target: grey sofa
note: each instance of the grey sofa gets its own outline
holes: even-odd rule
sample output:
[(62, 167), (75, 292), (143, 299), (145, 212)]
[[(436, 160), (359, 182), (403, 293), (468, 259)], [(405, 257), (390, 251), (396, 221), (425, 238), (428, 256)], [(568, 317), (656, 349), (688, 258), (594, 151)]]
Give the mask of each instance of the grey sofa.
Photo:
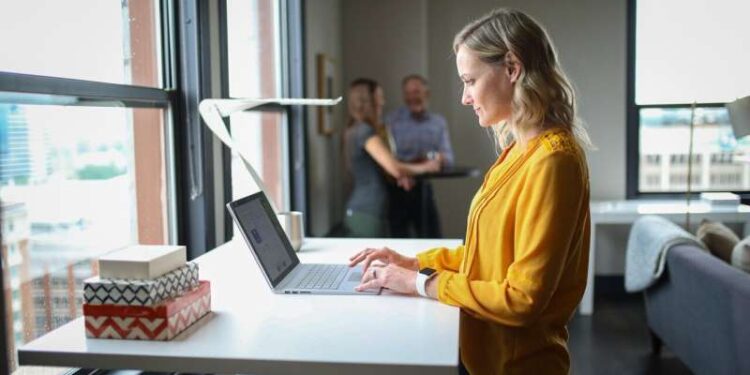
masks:
[(645, 302), (648, 325), (652, 335), (652, 343), (655, 354), (659, 355), (662, 343), (667, 345), (695, 374), (750, 374), (750, 275), (741, 271), (700, 249), (691, 245), (678, 245), (668, 250), (665, 272), (657, 283), (645, 291)]

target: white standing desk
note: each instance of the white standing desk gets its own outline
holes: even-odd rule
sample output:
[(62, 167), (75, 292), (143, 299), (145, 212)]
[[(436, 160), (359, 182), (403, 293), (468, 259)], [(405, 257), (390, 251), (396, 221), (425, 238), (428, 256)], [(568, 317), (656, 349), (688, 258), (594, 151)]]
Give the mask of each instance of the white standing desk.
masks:
[[(591, 202), (590, 208), (591, 218), (591, 231), (587, 286), (579, 310), (582, 315), (589, 315), (593, 314), (596, 246), (596, 234), (598, 225), (605, 224), (631, 224), (640, 217), (644, 215), (657, 215), (684, 226), (686, 218), (687, 204), (684, 200), (627, 200), (625, 201), (609, 201)], [(750, 206), (745, 205), (723, 206), (715, 206), (699, 201), (691, 201), (690, 208), (690, 217), (691, 227), (704, 219), (708, 219), (725, 223), (742, 223), (745, 235), (750, 234)]]
[[(77, 319), (21, 347), (18, 352), (21, 365), (188, 372), (274, 374), (456, 374), (458, 365), (459, 309), (429, 299), (391, 294), (342, 296), (306, 295), (277, 295), (272, 293), (244, 242), (238, 238), (198, 258), (201, 279), (211, 280), (213, 312), (170, 342), (93, 339), (86, 339), (82, 317)], [(387, 246), (408, 254), (439, 246), (456, 247), (461, 240), (335, 239), (306, 239), (299, 255), (303, 262), (347, 263), (350, 255), (365, 247)]]

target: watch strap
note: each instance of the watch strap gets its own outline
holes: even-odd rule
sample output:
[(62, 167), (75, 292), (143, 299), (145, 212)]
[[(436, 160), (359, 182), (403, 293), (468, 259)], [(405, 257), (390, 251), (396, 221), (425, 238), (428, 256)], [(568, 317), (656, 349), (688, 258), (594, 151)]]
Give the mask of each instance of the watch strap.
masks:
[(415, 285), (417, 292), (420, 296), (427, 297), (429, 297), (427, 293), (426, 288), (427, 281), (437, 274), (435, 272), (428, 276), (420, 272), (417, 272), (417, 275), (415, 281)]

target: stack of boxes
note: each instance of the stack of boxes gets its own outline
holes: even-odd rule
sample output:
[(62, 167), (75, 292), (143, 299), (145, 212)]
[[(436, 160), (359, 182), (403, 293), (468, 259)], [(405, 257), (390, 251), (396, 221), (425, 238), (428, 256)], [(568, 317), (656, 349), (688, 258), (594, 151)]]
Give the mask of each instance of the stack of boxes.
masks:
[(210, 312), (211, 295), (209, 281), (199, 281), (198, 263), (186, 262), (186, 250), (184, 246), (148, 246), (140, 245), (126, 248), (105, 255), (99, 258), (100, 275), (84, 281), (84, 310), (86, 337), (97, 338), (152, 340), (170, 340), (191, 325)]

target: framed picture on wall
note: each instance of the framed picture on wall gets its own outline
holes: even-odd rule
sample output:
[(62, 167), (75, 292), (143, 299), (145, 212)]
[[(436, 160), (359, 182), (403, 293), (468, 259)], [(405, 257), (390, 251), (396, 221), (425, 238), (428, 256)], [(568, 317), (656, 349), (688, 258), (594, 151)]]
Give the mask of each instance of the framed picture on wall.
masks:
[[(317, 56), (317, 94), (318, 98), (333, 98), (335, 67), (334, 62), (330, 57), (320, 52)], [(331, 135), (335, 131), (333, 119), (333, 114), (334, 106), (322, 106), (317, 108), (318, 114), (318, 130), (321, 135)]]

